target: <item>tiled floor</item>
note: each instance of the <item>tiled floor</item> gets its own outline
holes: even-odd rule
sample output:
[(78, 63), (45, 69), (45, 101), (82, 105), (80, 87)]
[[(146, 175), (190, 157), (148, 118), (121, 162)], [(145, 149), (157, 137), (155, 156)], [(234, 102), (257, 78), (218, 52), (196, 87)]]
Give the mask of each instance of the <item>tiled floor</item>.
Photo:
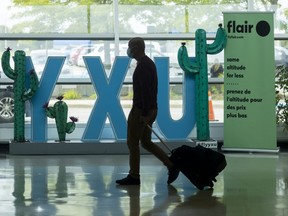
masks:
[(12, 156), (4, 154), (0, 155), (0, 216), (55, 216), (127, 216), (137, 216), (141, 215), (160, 216), (172, 215), (179, 216), (219, 216), (288, 216), (288, 153), (262, 154), (244, 154), (226, 153), (226, 157), (228, 164), (226, 168), (217, 178), (218, 182), (214, 185), (214, 189), (199, 191), (181, 174), (177, 180), (170, 186), (166, 186), (167, 170), (152, 155), (142, 155), (141, 162), (141, 186), (132, 186), (120, 187), (115, 185), (115, 180), (126, 176), (128, 170), (127, 163), (127, 155), (52, 156)]

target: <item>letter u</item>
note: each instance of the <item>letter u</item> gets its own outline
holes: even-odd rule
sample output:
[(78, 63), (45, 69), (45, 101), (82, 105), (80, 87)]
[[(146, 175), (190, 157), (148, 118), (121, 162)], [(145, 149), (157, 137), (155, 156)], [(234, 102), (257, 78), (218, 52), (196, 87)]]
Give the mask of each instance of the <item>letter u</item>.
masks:
[(193, 129), (195, 125), (196, 120), (195, 115), (195, 82), (194, 75), (186, 73), (184, 74), (183, 87), (183, 113), (182, 117), (178, 120), (173, 120), (171, 116), (170, 109), (170, 100), (169, 69), (169, 57), (155, 57), (155, 63), (157, 68), (158, 76), (158, 113), (157, 122), (159, 129), (167, 139), (172, 140), (186, 140), (189, 135)]

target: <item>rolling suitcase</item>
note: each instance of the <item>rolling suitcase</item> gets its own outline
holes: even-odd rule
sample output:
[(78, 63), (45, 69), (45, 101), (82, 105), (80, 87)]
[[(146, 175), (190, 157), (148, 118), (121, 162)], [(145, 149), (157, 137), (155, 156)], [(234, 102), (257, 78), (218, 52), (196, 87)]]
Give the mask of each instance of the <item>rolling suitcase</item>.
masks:
[(202, 190), (207, 186), (212, 188), (214, 186), (214, 182), (216, 182), (216, 178), (221, 171), (226, 167), (227, 163), (224, 155), (219, 152), (206, 148), (202, 146), (198, 145), (196, 147), (192, 147), (187, 145), (182, 145), (182, 146), (172, 150), (170, 148), (152, 128), (148, 125), (147, 125), (165, 147), (168, 149), (171, 154), (170, 159), (179, 169), (190, 181), (194, 185), (199, 189)]

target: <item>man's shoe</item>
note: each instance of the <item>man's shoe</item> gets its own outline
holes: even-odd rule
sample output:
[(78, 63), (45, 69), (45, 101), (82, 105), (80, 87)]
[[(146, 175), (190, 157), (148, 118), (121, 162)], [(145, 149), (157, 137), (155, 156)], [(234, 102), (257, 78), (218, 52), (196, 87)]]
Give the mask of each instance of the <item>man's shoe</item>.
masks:
[(176, 180), (179, 174), (180, 170), (175, 166), (171, 167), (173, 168), (168, 169), (168, 177), (167, 184), (170, 184)]
[(116, 180), (116, 183), (120, 185), (140, 185), (140, 179), (132, 177), (133, 176), (129, 175), (127, 177), (120, 180)]

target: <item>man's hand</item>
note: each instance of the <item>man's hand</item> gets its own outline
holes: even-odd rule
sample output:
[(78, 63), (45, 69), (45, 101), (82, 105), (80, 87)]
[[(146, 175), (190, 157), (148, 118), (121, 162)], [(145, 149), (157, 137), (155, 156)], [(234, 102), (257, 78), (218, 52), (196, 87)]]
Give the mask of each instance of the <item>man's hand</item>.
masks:
[(141, 119), (141, 121), (145, 123), (146, 124), (148, 124), (150, 121), (151, 117), (149, 116), (142, 116)]

